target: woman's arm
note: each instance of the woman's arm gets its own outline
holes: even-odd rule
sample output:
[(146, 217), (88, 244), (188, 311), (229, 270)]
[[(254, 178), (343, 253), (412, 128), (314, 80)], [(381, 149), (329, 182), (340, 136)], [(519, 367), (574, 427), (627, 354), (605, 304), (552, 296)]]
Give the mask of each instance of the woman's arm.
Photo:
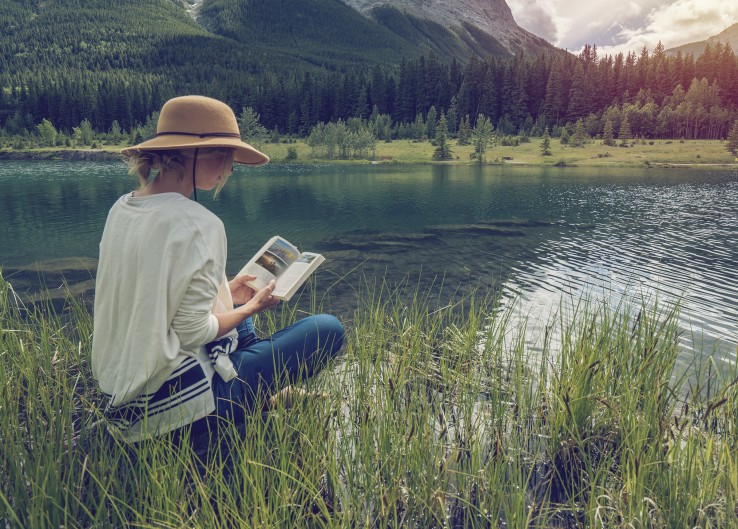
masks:
[[(234, 299), (234, 302), (243, 301), (246, 302), (230, 311), (219, 313), (215, 315), (218, 321), (218, 337), (222, 336), (238, 326), (245, 319), (258, 313), (275, 307), (279, 304), (280, 300), (273, 297), (272, 293), (275, 287), (275, 282), (273, 279), (265, 288), (255, 293), (246, 300), (247, 295), (243, 298), (238, 300)], [(235, 280), (230, 283), (233, 290), (233, 288)]]

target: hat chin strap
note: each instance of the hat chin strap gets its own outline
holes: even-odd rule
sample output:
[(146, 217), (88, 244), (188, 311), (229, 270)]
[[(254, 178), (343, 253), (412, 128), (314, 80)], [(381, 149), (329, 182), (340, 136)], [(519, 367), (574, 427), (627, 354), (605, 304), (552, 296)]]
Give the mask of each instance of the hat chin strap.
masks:
[(196, 175), (196, 167), (197, 159), (199, 148), (195, 149), (193, 164), (192, 175), (193, 190), (194, 196), (194, 201), (197, 202), (197, 198)]

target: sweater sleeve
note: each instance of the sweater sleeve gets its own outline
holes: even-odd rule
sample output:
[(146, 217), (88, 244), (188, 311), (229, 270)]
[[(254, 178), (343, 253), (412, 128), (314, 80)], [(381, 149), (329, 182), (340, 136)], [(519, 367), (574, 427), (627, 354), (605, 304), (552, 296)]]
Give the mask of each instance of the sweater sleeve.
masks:
[[(185, 350), (193, 350), (214, 340), (217, 336), (219, 326), (218, 321), (212, 310), (220, 288), (225, 276), (226, 244), (225, 232), (222, 223), (219, 221), (206, 224), (202, 222), (194, 223), (196, 227), (193, 243), (199, 248), (199, 254), (203, 261), (191, 274), (181, 280), (188, 283), (172, 320), (171, 328), (176, 334), (180, 342), (180, 347)], [(179, 262), (192, 262), (193, 254), (189, 252)]]
[(198, 270), (192, 278), (172, 321), (171, 328), (178, 336), (182, 349), (191, 350), (203, 345), (215, 339), (219, 327), (217, 318), (212, 314), (213, 301), (217, 294), (219, 285), (219, 280), (223, 274), (215, 271), (215, 263), (211, 260), (206, 263), (206, 266)]

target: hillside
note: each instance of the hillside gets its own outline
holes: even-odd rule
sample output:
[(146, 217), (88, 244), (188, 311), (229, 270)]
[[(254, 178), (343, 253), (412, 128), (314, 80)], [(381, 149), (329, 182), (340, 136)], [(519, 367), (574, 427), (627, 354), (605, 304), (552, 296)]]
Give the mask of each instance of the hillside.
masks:
[(737, 22), (720, 33), (702, 41), (695, 42), (672, 48), (666, 50), (667, 54), (675, 55), (680, 51), (683, 55), (690, 54), (696, 57), (701, 55), (705, 50), (708, 44), (714, 46), (720, 43), (724, 45), (728, 44), (733, 51), (738, 50), (738, 24)]
[(443, 9), (421, 9), (415, 0), (396, 0), (370, 3), (354, 0), (303, 0), (296, 2), (289, 0), (204, 0), (197, 10), (197, 20), (208, 30), (242, 43), (265, 56), (295, 59), (321, 66), (330, 66), (371, 62), (400, 64), (401, 59), (433, 54), (446, 61), (453, 59), (465, 61), (473, 55), (480, 57), (494, 56), (507, 57), (523, 53), (535, 54), (555, 52), (555, 48), (543, 40), (528, 33), (517, 26), (504, 0), (484, 6), (477, 0), (449, 0), (443, 3)]
[(553, 47), (543, 39), (528, 32), (518, 26), (505, 0), (460, 0), (428, 2), (427, 0), (346, 0), (346, 2), (358, 11), (389, 27), (397, 23), (387, 17), (387, 10), (391, 10), (392, 18), (405, 17), (434, 23), (454, 33), (473, 50), (477, 51), (479, 45), (488, 53), (495, 55), (509, 55), (549, 53), (555, 51)]
[[(7, 29), (0, 33), (0, 74), (16, 74), (39, 68), (93, 71), (128, 70), (155, 75), (191, 74), (194, 68), (198, 77), (212, 77), (213, 70), (264, 71), (300, 70), (317, 68), (342, 69), (363, 64), (399, 65), (402, 60), (433, 54), (445, 63), (455, 59), (463, 63), (473, 55), (506, 57), (523, 52), (535, 55), (542, 51), (556, 52), (552, 46), (518, 28), (503, 0), (499, 0), (499, 27), (473, 25), (468, 6), (463, 10), (466, 18), (449, 17), (453, 24), (442, 24), (443, 17), (406, 8), (405, 0), (373, 5), (370, 11), (363, 12), (339, 0), (124, 0), (71, 0), (63, 2), (37, 2), (29, 0), (0, 0), (0, 9)], [(478, 0), (454, 0), (446, 3), (454, 6)]]
[[(549, 67), (556, 54), (569, 61), (574, 58), (517, 27), (504, 0), (443, 0), (448, 11), (413, 9), (413, 0), (374, 3), (366, 9), (337, 0), (71, 0), (44, 3), (36, 0), (0, 0), (4, 26), (0, 36), (0, 136), (24, 136), (47, 120), (66, 135), (59, 141), (70, 143), (72, 134), (83, 125), (99, 131), (121, 130), (131, 134), (150, 133), (147, 122), (166, 99), (186, 93), (199, 93), (222, 99), (237, 110), (252, 106), (260, 115), (262, 123), (272, 129), (305, 135), (314, 124), (357, 116), (367, 119), (375, 108), (398, 122), (411, 123), (432, 108), (448, 110), (457, 94), (456, 111), (475, 116), (483, 111), (499, 117), (507, 113), (515, 120), (537, 112), (521, 95), (529, 67), (526, 59), (537, 60), (536, 75), (528, 84), (535, 89), (534, 102), (544, 91)], [(461, 94), (463, 76), (468, 68), (475, 72)], [(474, 95), (486, 85), (495, 92), (483, 98)], [(503, 102), (498, 87), (504, 86), (512, 96)], [(487, 33), (496, 23), (500, 29), (498, 36)], [(510, 57), (515, 66), (503, 65)]]
[(195, 64), (209, 64), (216, 68), (253, 68), (257, 64), (242, 47), (229, 40), (209, 32), (193, 21), (181, 4), (166, 0), (68, 0), (64, 2), (36, 2), (25, 0), (0, 0), (0, 11), (5, 19), (7, 29), (0, 34), (0, 74), (17, 74), (39, 70), (77, 70), (92, 72), (122, 70), (168, 76), (165, 66), (175, 70), (184, 65)]

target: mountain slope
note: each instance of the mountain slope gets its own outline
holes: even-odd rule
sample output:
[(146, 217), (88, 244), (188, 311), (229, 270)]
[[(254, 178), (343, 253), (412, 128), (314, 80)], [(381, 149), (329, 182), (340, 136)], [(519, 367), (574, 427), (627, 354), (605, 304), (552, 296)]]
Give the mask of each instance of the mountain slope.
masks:
[(199, 78), (214, 78), (213, 71), (246, 71), (254, 73), (266, 70), (344, 69), (363, 64), (398, 65), (402, 60), (433, 54), (445, 63), (455, 59), (464, 63), (471, 55), (507, 57), (525, 51), (532, 54), (561, 51), (517, 27), (504, 0), (445, 0), (446, 11), (423, 11), (418, 0), (373, 1), (355, 0), (350, 4), (337, 0), (69, 0), (62, 2), (40, 2), (33, 0), (0, 0), (0, 9), (5, 27), (0, 34), (0, 75), (28, 72), (36, 68), (90, 71), (128, 70), (157, 75), (192, 75), (193, 69)]
[(729, 44), (732, 50), (738, 50), (738, 24), (737, 22), (720, 33), (702, 41), (695, 42), (672, 48), (666, 50), (667, 54), (676, 55), (680, 50), (683, 55), (690, 54), (697, 56), (701, 55), (704, 51), (708, 43), (713, 46), (719, 43), (725, 44)]
[[(517, 55), (522, 53), (537, 54), (541, 52), (551, 52), (554, 48), (544, 40), (520, 28), (515, 21), (511, 11), (505, 0), (346, 0), (346, 3), (365, 15), (383, 21), (385, 17), (377, 16), (377, 10), (389, 8), (397, 12), (416, 19), (433, 22), (456, 33), (465, 41), (472, 40), (484, 47), (487, 52), (497, 55), (505, 54)], [(489, 45), (493, 40), (494, 44), (491, 50)]]
[(247, 69), (254, 64), (237, 44), (203, 29), (187, 14), (182, 4), (168, 0), (70, 0), (63, 2), (39, 2), (24, 0), (0, 0), (0, 10), (6, 23), (6, 30), (0, 32), (0, 73), (10, 74), (32, 71), (37, 68), (52, 69), (78, 69), (84, 71), (132, 70), (140, 72), (171, 74), (165, 69), (184, 64), (207, 64), (229, 68), (235, 67)]
[(320, 64), (350, 63), (370, 61), (396, 63), (403, 59), (433, 52), (446, 62), (454, 58), (465, 61), (472, 55), (508, 57), (520, 53), (555, 53), (556, 49), (545, 41), (519, 28), (504, 0), (448, 0), (434, 2), (432, 10), (418, 0), (347, 0), (299, 0), (204, 0), (198, 11), (197, 21), (210, 31), (246, 44), (262, 53), (290, 56)]
[(245, 45), (253, 53), (272, 63), (279, 63), (293, 59), (318, 65), (339, 66), (375, 61), (384, 62), (399, 62), (400, 57), (413, 51), (409, 45), (378, 25), (368, 21), (358, 13), (338, 0), (224, 0), (205, 0), (198, 10), (197, 21), (208, 31), (228, 38)]

